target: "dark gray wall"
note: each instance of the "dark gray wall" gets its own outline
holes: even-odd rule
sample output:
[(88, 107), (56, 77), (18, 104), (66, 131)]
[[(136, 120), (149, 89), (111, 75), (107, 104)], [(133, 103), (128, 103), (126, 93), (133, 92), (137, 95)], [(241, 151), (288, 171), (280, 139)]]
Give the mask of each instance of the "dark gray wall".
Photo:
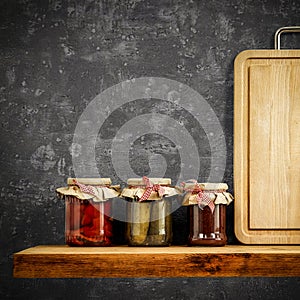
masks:
[[(12, 278), (12, 253), (39, 244), (64, 244), (64, 203), (56, 198), (55, 188), (64, 185), (68, 176), (73, 176), (71, 149), (73, 135), (78, 119), (89, 102), (99, 93), (123, 80), (147, 76), (165, 77), (186, 84), (201, 94), (214, 110), (223, 128), (227, 146), (227, 163), (224, 179), (233, 188), (233, 62), (236, 55), (244, 49), (268, 49), (273, 47), (273, 35), (278, 27), (300, 24), (300, 1), (283, 0), (279, 1), (264, 0), (198, 1), (175, 0), (147, 1), (143, 0), (105, 1), (87, 0), (75, 1), (1, 0), (0, 5), (1, 63), (0, 70), (1, 142), (0, 263), (0, 299), (11, 299), (148, 299), (293, 299), (300, 291), (298, 278), (244, 278), (138, 279), (91, 279), (79, 280), (47, 279), (25, 280)], [(144, 148), (137, 142), (131, 150), (132, 165), (137, 175), (141, 176), (149, 171), (148, 157), (152, 154), (161, 154), (170, 166), (166, 175), (176, 180), (180, 167), (176, 154), (169, 155), (174, 146), (166, 137), (153, 135), (146, 138)], [(120, 181), (111, 163), (110, 143), (99, 146), (97, 154), (98, 165), (104, 175), (112, 177), (115, 182)], [(196, 142), (203, 159), (199, 179), (205, 181), (209, 169), (210, 152), (205, 134), (200, 127)], [(183, 208), (174, 213), (174, 242), (181, 245), (185, 242), (186, 213)], [(233, 204), (228, 209), (227, 229), (230, 243), (236, 243), (233, 231)], [(105, 130), (117, 131), (120, 127), (118, 113), (109, 117), (110, 124)], [(288, 47), (299, 47), (299, 37), (292, 35), (284, 38), (284, 44)], [(137, 103), (135, 110), (137, 115), (144, 113), (144, 103)], [(125, 108), (123, 112), (128, 121), (133, 115)], [(123, 242), (119, 235), (117, 242)]]

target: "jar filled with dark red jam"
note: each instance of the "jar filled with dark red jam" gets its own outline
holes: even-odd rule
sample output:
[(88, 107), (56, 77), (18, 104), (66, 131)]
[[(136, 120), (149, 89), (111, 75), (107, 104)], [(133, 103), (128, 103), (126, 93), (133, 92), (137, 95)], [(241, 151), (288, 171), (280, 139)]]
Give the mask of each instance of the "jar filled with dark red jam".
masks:
[(68, 187), (63, 187), (56, 190), (59, 196), (65, 200), (65, 234), (66, 244), (70, 246), (110, 246), (112, 243), (113, 234), (111, 213), (112, 207), (112, 198), (119, 196), (119, 186), (112, 186), (110, 178), (68, 178)]
[(189, 227), (188, 246), (223, 246), (227, 243), (226, 226), (226, 206), (232, 202), (233, 198), (231, 194), (227, 192), (228, 186), (224, 183), (200, 183), (195, 182), (191, 183), (185, 183), (184, 188), (186, 192), (183, 202), (183, 206), (188, 206), (188, 215)]

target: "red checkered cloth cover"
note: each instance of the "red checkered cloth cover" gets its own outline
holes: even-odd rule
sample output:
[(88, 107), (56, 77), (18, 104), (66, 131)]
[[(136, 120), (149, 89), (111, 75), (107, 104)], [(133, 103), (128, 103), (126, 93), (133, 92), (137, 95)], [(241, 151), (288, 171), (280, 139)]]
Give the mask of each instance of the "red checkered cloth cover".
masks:
[(96, 196), (96, 193), (94, 187), (90, 185), (85, 185), (80, 183), (76, 180), (74, 180), (74, 184), (76, 184), (80, 189), (83, 193), (87, 193), (92, 195), (95, 196)]
[(197, 195), (197, 200), (199, 208), (203, 210), (205, 206), (209, 206), (210, 209), (213, 214), (215, 207), (214, 201), (212, 201), (209, 194), (214, 191), (206, 191), (200, 190)]
[(198, 183), (197, 180), (193, 179), (191, 179), (186, 182), (190, 182), (194, 184), (195, 185), (193, 189), (185, 189), (184, 187), (186, 184), (187, 183), (183, 182), (180, 184), (182, 185), (184, 189), (184, 190), (195, 193), (197, 192), (197, 198), (196, 198), (198, 205), (201, 210), (203, 210), (205, 206), (209, 206), (210, 209), (213, 214), (215, 207), (214, 201), (210, 199), (210, 193), (214, 193), (216, 191), (209, 190), (207, 191), (202, 189)]
[(139, 202), (141, 202), (149, 199), (150, 196), (152, 192), (153, 191), (159, 192), (158, 193), (161, 198), (164, 194), (164, 188), (158, 184), (155, 184), (153, 185), (148, 177), (144, 176), (143, 175), (143, 180), (145, 184), (146, 188), (145, 192), (143, 194), (139, 200)]

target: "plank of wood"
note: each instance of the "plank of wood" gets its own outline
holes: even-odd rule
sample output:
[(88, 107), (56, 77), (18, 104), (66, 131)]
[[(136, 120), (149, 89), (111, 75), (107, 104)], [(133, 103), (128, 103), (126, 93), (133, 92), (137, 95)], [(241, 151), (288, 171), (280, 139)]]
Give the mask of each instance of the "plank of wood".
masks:
[(234, 122), (234, 183), (235, 205), (235, 232), (238, 239), (244, 244), (300, 244), (300, 142), (299, 138), (300, 122), (300, 50), (248, 50), (239, 54), (235, 61)]
[(285, 65), (281, 61), (271, 62), (260, 59), (260, 64), (251, 66), (249, 71), (250, 83), (249, 92), (250, 112), (249, 129), (250, 134), (249, 141), (249, 158), (250, 188), (249, 195), (251, 200), (249, 210), (250, 228), (257, 229), (291, 229), (300, 228), (300, 154), (300, 141), (299, 137), (300, 127), (300, 102), (298, 98), (300, 94), (300, 60), (297, 65), (294, 59), (290, 65), (285, 59)]
[(50, 246), (45, 245), (27, 249), (14, 254), (14, 277), (19, 278), (80, 278), (105, 277), (109, 278), (151, 277), (238, 277), (242, 276), (295, 277), (300, 276), (300, 246), (237, 246), (229, 245), (222, 247), (193, 247), (177, 246), (152, 248), (148, 247), (129, 247), (125, 246), (111, 247), (88, 247)]

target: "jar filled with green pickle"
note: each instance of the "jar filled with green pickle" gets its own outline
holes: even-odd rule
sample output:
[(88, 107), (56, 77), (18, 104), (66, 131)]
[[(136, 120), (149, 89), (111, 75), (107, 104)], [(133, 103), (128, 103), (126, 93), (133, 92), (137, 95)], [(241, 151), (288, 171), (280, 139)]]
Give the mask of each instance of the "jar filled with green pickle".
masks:
[(176, 195), (181, 191), (175, 187), (171, 187), (171, 178), (148, 178), (144, 176), (143, 178), (130, 178), (127, 182), (128, 186), (122, 190), (121, 196), (127, 201), (127, 215), (126, 238), (129, 246), (169, 246), (172, 241), (172, 220), (171, 216), (172, 210), (172, 201), (167, 198)]

